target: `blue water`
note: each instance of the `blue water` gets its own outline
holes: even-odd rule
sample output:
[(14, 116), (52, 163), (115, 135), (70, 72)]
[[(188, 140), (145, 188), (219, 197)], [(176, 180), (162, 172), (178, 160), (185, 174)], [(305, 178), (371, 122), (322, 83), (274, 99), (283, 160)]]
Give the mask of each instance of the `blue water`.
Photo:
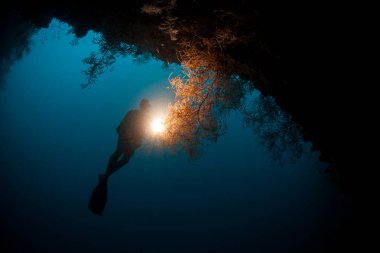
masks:
[(271, 156), (251, 129), (243, 127), (241, 115), (233, 112), (227, 121), (228, 131), (216, 143), (203, 147), (204, 153), (198, 160), (190, 161), (184, 153), (174, 153), (146, 144), (136, 152), (129, 164), (110, 178), (108, 203), (103, 217), (98, 217), (86, 208), (91, 192), (97, 181), (97, 175), (104, 171), (109, 156), (114, 150), (117, 139), (115, 128), (128, 110), (138, 107), (139, 100), (144, 97), (152, 99), (153, 106), (161, 106), (170, 100), (168, 77), (173, 69), (162, 69), (162, 62), (152, 60), (145, 64), (135, 64), (131, 58), (118, 59), (113, 71), (102, 74), (97, 83), (88, 89), (81, 89), (79, 85), (85, 81), (83, 59), (98, 48), (92, 42), (94, 32), (79, 40), (77, 45), (72, 45), (73, 35), (67, 34), (69, 27), (54, 21), (49, 29), (43, 29), (34, 36), (31, 52), (12, 66), (4, 87), (0, 92), (0, 161), (1, 219), (4, 244), (22, 252), (316, 252), (325, 248), (327, 240), (341, 220), (341, 213), (345, 205), (344, 198), (322, 170), (328, 165), (318, 162), (318, 153), (308, 152), (294, 164), (283, 166), (271, 160)]

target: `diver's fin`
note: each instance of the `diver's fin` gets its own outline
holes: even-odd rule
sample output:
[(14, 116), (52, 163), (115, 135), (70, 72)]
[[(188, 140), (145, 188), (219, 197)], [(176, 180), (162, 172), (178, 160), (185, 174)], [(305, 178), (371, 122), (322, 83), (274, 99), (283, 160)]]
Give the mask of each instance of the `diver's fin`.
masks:
[(89, 209), (94, 213), (98, 215), (102, 215), (107, 201), (107, 177), (103, 175), (99, 175), (99, 182), (98, 184), (93, 191), (88, 205)]

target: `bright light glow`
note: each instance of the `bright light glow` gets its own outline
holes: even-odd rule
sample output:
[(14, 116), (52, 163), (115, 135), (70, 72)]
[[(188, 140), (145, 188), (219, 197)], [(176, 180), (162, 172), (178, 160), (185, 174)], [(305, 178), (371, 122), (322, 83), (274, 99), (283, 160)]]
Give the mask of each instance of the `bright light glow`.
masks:
[(152, 121), (151, 125), (151, 129), (154, 134), (161, 133), (165, 130), (164, 123), (162, 118), (156, 118)]

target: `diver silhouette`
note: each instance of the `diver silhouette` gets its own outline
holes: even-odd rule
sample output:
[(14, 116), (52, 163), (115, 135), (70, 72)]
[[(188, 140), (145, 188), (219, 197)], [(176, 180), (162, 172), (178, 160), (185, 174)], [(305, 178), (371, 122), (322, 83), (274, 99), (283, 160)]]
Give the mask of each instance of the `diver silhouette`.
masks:
[(118, 134), (118, 141), (116, 149), (112, 155), (111, 155), (104, 175), (99, 175), (99, 180), (97, 185), (93, 191), (88, 205), (89, 209), (94, 213), (98, 215), (102, 215), (107, 201), (107, 185), (109, 176), (111, 175), (128, 163), (136, 149), (140, 147), (142, 144), (147, 124), (147, 118), (150, 106), (149, 100), (143, 98), (140, 102), (140, 110), (130, 110), (126, 114), (116, 130)]

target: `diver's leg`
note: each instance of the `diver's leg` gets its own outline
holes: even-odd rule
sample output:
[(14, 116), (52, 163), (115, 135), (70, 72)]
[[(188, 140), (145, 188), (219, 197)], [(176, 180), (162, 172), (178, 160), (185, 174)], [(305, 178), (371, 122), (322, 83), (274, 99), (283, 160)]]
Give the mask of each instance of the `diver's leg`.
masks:
[(116, 149), (112, 154), (109, 159), (108, 163), (107, 168), (114, 167), (117, 163), (117, 162), (122, 154), (122, 152), (118, 149)]
[(123, 154), (121, 158), (118, 162), (118, 165), (116, 165), (120, 168), (124, 166), (124, 165), (128, 163), (134, 152), (134, 149), (129, 149), (127, 150), (123, 153)]
[(105, 175), (108, 176), (115, 172), (115, 171), (119, 169), (118, 166), (118, 160), (119, 160), (122, 153), (119, 149), (116, 149), (114, 153), (110, 156), (106, 171)]
[(88, 206), (91, 211), (98, 215), (102, 215), (107, 201), (107, 186), (108, 178), (115, 170), (115, 166), (117, 166), (117, 164), (119, 157), (123, 154), (118, 150), (120, 149), (116, 149), (112, 154), (109, 159), (106, 171), (104, 175), (99, 175), (99, 180), (97, 185), (94, 189), (91, 195), (91, 197)]

